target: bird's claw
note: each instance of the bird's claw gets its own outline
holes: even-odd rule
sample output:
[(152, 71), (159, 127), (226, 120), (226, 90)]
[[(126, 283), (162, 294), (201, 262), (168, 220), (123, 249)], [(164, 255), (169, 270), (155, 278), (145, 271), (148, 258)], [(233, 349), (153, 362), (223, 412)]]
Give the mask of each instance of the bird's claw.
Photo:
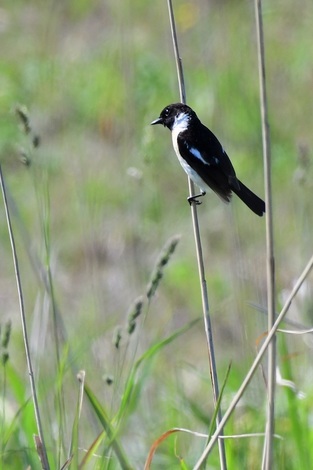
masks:
[(203, 203), (196, 198), (201, 197), (202, 197), (206, 195), (206, 192), (204, 191), (200, 192), (202, 193), (193, 196), (189, 196), (187, 199), (189, 203), (190, 207), (191, 206), (193, 202), (196, 205), (200, 205)]
[(190, 206), (194, 203), (196, 205), (200, 205), (203, 203), (194, 197), (188, 197), (187, 199), (188, 201)]

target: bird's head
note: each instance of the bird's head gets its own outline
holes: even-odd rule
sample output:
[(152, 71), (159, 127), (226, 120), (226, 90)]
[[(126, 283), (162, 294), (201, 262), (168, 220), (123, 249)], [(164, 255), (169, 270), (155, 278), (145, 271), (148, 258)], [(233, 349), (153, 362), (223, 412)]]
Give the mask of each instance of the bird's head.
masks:
[(196, 117), (196, 115), (192, 109), (188, 106), (184, 104), (180, 103), (174, 103), (176, 104), (171, 104), (165, 107), (161, 112), (159, 118), (151, 122), (151, 125), (162, 124), (166, 127), (168, 127), (171, 131), (179, 125), (180, 130), (182, 131), (187, 128), (188, 123), (192, 117)]

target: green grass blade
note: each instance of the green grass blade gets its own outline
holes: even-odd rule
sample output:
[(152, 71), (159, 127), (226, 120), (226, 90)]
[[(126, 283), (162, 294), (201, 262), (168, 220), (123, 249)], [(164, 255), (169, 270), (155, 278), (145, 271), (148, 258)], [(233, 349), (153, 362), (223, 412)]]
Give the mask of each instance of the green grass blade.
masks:
[(104, 429), (111, 443), (112, 448), (123, 470), (128, 470), (132, 468), (128, 461), (125, 452), (116, 438), (116, 434), (115, 430), (112, 426), (109, 418), (105, 410), (102, 406), (97, 398), (88, 385), (85, 382), (84, 390), (89, 401), (92, 407)]
[(92, 443), (88, 450), (87, 450), (86, 454), (78, 467), (81, 470), (85, 467), (84, 466), (88, 464), (94, 456), (95, 453), (100, 445), (104, 439), (106, 435), (105, 431), (102, 431), (96, 438)]
[[(287, 406), (290, 425), (290, 435), (294, 443), (295, 454), (294, 458), (297, 463), (298, 468), (310, 468), (310, 457), (309, 448), (303, 444), (307, 439), (305, 433), (309, 434), (308, 430), (301, 419), (300, 414), (303, 409), (301, 401), (297, 395), (296, 391), (291, 389), (288, 387), (283, 387), (287, 398)], [(279, 343), (282, 356), (286, 358), (284, 361), (281, 361), (281, 367), (283, 378), (286, 380), (294, 382), (291, 360), (288, 356), (288, 348), (285, 336), (283, 334), (278, 338), (280, 339)]]
[(200, 319), (198, 318), (188, 323), (168, 337), (152, 345), (135, 363), (130, 373), (127, 381), (120, 408), (117, 417), (117, 422), (119, 422), (122, 417), (132, 404), (133, 397), (138, 396), (138, 387), (142, 387), (142, 382), (141, 384), (136, 380), (138, 372), (143, 363), (154, 357), (157, 353), (170, 343), (193, 327)]
[(79, 387), (76, 411), (73, 424), (72, 431), (70, 450), (69, 454), (69, 458), (71, 458), (71, 462), (72, 468), (77, 469), (78, 467), (78, 457), (79, 435), (79, 422), (82, 406), (84, 387), (85, 372), (81, 371), (77, 376), (79, 383)]
[(221, 404), (221, 402), (225, 388), (227, 383), (231, 368), (231, 363), (230, 363), (226, 372), (225, 378), (222, 384), (222, 385), (218, 399), (216, 405), (213, 416), (212, 417), (208, 436), (207, 445), (212, 435), (216, 425), (216, 417)]

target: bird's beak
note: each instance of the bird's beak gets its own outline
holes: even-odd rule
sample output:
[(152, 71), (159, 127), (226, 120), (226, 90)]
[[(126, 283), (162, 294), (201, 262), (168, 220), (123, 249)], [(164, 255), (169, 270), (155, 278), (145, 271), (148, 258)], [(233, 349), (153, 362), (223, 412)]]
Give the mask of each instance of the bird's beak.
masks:
[(163, 119), (160, 117), (155, 120), (151, 122), (151, 125), (162, 124), (163, 124)]

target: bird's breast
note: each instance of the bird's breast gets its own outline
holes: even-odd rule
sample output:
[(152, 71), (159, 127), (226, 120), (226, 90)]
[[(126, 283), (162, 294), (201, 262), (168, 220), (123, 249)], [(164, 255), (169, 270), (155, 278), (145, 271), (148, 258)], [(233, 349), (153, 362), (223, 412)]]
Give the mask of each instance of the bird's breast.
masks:
[(175, 132), (175, 128), (172, 132), (172, 137), (173, 147), (175, 151), (177, 157), (182, 167), (187, 174), (196, 185), (201, 189), (207, 192), (210, 188), (208, 186), (200, 176), (188, 163), (181, 155), (179, 150), (177, 137), (179, 132)]

